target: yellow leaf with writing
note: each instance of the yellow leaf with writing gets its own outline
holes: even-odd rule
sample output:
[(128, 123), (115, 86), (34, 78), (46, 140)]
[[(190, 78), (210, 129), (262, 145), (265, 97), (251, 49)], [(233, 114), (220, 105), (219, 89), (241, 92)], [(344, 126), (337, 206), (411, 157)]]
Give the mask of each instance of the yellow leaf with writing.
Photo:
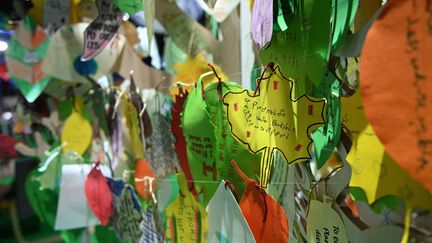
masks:
[(292, 82), (287, 79), (281, 74), (279, 66), (271, 67), (271, 72), (266, 73), (267, 77), (263, 78), (259, 85), (259, 92), (257, 91), (255, 96), (253, 91), (248, 90), (228, 92), (224, 97), (224, 103), (227, 107), (227, 114), (233, 135), (245, 145), (248, 149), (254, 153), (264, 151), (261, 162), (260, 185), (266, 188), (272, 166), (273, 151), (276, 149), (280, 151), (284, 158), (288, 163), (304, 161), (310, 159), (310, 150), (311, 140), (310, 136), (314, 129), (324, 122), (323, 111), (325, 105), (323, 99), (312, 99), (306, 96), (302, 96), (297, 100), (292, 99)]
[(171, 242), (176, 243), (188, 242), (193, 243), (205, 242), (205, 237), (207, 233), (208, 229), (207, 213), (203, 206), (198, 202), (197, 202), (192, 194), (188, 189), (185, 175), (182, 173), (177, 175), (178, 184), (179, 184), (180, 193), (166, 209), (165, 211), (167, 218), (167, 225), (165, 235)]
[(325, 203), (315, 200), (311, 200), (309, 212), (307, 216), (307, 241), (312, 243), (325, 242), (348, 242), (346, 231), (344, 224), (338, 213), (331, 207), (331, 203)]
[(67, 144), (63, 147), (63, 151), (71, 150), (79, 154), (79, 155), (83, 155), (91, 143), (93, 135), (92, 134), (92, 128), (89, 122), (77, 111), (73, 111), (72, 113), (66, 121), (63, 128), (61, 135), (61, 142)]
[(424, 188), (410, 177), (389, 155), (373, 129), (367, 120), (363, 108), (360, 91), (357, 91), (352, 97), (342, 98), (342, 122), (351, 132), (353, 141), (351, 149), (347, 157), (347, 161), (352, 165), (352, 174), (350, 186), (360, 187), (364, 190), (371, 204), (381, 197), (388, 195), (395, 195), (401, 197), (409, 208), (417, 207), (432, 210), (432, 195)]

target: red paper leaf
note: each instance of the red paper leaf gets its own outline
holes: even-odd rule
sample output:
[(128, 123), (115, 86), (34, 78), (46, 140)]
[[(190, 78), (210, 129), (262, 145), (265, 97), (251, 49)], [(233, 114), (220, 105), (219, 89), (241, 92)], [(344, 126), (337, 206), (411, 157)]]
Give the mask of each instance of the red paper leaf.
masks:
[(92, 210), (95, 215), (101, 222), (102, 226), (106, 226), (108, 224), (112, 211), (112, 194), (106, 179), (103, 175), (100, 166), (98, 162), (95, 167), (91, 170), (86, 179), (85, 184), (85, 192), (89, 206)]
[(2, 134), (0, 134), (0, 158), (8, 158), (6, 159), (14, 158), (19, 156), (19, 154), (16, 150), (14, 146), (18, 142), (15, 138)]
[(185, 137), (184, 137), (182, 128), (180, 127), (181, 121), (181, 113), (183, 112), (184, 106), (185, 101), (189, 93), (186, 90), (184, 93), (181, 91), (180, 95), (176, 95), (174, 105), (173, 103), (172, 111), (171, 130), (175, 138), (175, 144), (174, 144), (180, 166), (185, 175), (188, 182), (189, 188), (193, 188), (192, 182), (193, 180), (188, 163), (188, 159), (187, 154)]

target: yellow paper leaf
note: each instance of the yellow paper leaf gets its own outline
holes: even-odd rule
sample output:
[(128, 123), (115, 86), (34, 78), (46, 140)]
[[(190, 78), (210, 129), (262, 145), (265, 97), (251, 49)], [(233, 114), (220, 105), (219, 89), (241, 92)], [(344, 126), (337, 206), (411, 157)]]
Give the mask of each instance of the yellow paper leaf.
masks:
[(364, 190), (370, 203), (372, 203), (383, 196), (390, 195), (400, 196), (405, 202), (408, 208), (417, 207), (425, 209), (432, 209), (432, 194), (428, 193), (420, 184), (416, 182), (390, 157), (365, 116), (361, 99), (361, 95), (358, 90), (352, 97), (342, 98), (342, 122), (351, 132), (353, 141), (351, 149), (347, 157), (347, 161), (352, 165), (352, 174), (350, 186), (360, 187)]
[(207, 213), (203, 206), (198, 202), (195, 199), (191, 192), (188, 191), (185, 174), (177, 174), (177, 178), (181, 194), (177, 196), (171, 204), (167, 207), (165, 211), (167, 218), (167, 225), (165, 234), (167, 238), (176, 243), (187, 242), (205, 242), (205, 238), (208, 230)]
[(81, 114), (82, 100), (81, 101), (77, 99), (75, 107), (76, 107), (76, 110), (72, 112), (72, 113), (66, 121), (63, 128), (61, 135), (61, 142), (67, 144), (63, 147), (63, 151), (71, 150), (79, 154), (79, 155), (83, 155), (91, 143), (93, 135), (92, 132), (92, 128), (90, 124)]
[[(174, 67), (177, 73), (177, 74), (174, 78), (174, 82), (180, 82), (185, 84), (189, 84), (192, 86), (183, 86), (183, 90), (191, 91), (192, 87), (202, 74), (213, 70), (208, 66), (209, 61), (205, 58), (203, 54), (199, 54), (194, 57), (187, 57), (187, 62), (180, 64), (174, 64)], [(213, 82), (217, 82), (218, 80), (214, 73), (203, 78), (204, 87)], [(219, 66), (215, 64), (212, 64), (215, 69), (217, 73), (221, 78), (223, 80), (227, 80), (227, 76), (224, 74)], [(179, 90), (177, 87), (173, 87), (170, 92), (173, 97), (179, 94)]]
[(228, 92), (224, 97), (224, 102), (227, 107), (227, 114), (233, 135), (245, 145), (248, 149), (254, 153), (264, 150), (261, 166), (260, 178), (262, 187), (266, 187), (272, 166), (273, 150), (276, 149), (280, 151), (284, 158), (288, 163), (299, 162), (310, 159), (310, 146), (312, 141), (310, 136), (314, 129), (324, 122), (323, 113), (324, 106), (324, 101), (303, 96), (296, 100), (292, 100), (292, 82), (287, 79), (281, 74), (278, 66), (270, 73), (266, 73), (267, 77), (262, 80), (259, 86), (260, 90), (254, 98), (254, 92), (249, 90), (237, 91)]

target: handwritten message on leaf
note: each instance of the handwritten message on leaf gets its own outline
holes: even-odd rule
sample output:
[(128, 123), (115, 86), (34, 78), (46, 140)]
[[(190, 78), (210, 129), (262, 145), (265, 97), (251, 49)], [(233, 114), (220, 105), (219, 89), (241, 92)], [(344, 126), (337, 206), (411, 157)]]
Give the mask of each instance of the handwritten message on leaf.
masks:
[(309, 213), (307, 217), (307, 238), (308, 242), (316, 243), (323, 242), (348, 242), (345, 227), (343, 222), (337, 212), (331, 208), (331, 203), (325, 203), (315, 200), (311, 200), (310, 206)]
[(432, 167), (432, 97), (429, 93), (432, 89), (432, 69), (430, 65), (432, 61), (432, 54), (431, 6), (427, 0), (420, 0), (416, 1), (389, 2), (379, 19), (374, 24), (368, 33), (362, 53), (362, 58), (360, 76), (363, 101), (366, 114), (373, 128), (384, 145), (390, 156), (405, 170), (428, 190), (432, 193), (432, 179), (431, 175)]
[(147, 140), (146, 156), (150, 161), (150, 165), (156, 177), (163, 177), (175, 173), (175, 168), (178, 164), (178, 160), (173, 145), (175, 142), (174, 137), (170, 129), (170, 125), (166, 118), (159, 114), (157, 114), (153, 126), (153, 131), (151, 136)]
[(166, 238), (171, 240), (171, 242), (204, 242), (208, 227), (207, 222), (207, 213), (201, 204), (195, 200), (194, 196), (189, 192), (184, 174), (178, 174), (177, 178), (180, 189), (180, 193), (166, 209), (165, 211), (167, 218), (167, 225), (165, 234)]
[(260, 90), (254, 97), (254, 92), (247, 90), (232, 92), (228, 92), (224, 97), (224, 102), (227, 107), (228, 120), (230, 124), (233, 135), (245, 145), (250, 150), (255, 153), (264, 151), (261, 163), (260, 184), (264, 187), (267, 185), (273, 158), (272, 154), (274, 149), (280, 150), (285, 160), (289, 163), (306, 160), (310, 158), (309, 150), (311, 143), (310, 135), (313, 131), (314, 126), (324, 122), (322, 115), (324, 107), (324, 100), (313, 100), (304, 95), (296, 100), (292, 99), (291, 93), (292, 89), (292, 83), (281, 74), (278, 66), (268, 76), (261, 81), (260, 85)]
[(123, 15), (114, 3), (110, 0), (96, 0), (97, 5), (99, 13), (98, 17), (87, 27), (84, 33), (84, 45), (81, 57), (81, 61), (86, 61), (91, 59), (98, 55), (109, 43), (116, 34), (121, 24)]

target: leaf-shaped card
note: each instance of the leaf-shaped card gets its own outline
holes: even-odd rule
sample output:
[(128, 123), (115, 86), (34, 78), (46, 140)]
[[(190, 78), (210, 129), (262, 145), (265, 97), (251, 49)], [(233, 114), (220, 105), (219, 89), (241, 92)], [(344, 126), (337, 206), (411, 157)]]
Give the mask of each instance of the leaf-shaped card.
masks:
[(207, 242), (255, 242), (253, 235), (245, 219), (237, 202), (229, 188), (225, 185), (226, 181), (222, 181), (219, 186), (214, 195), (207, 206), (209, 231), (207, 238)]
[(142, 236), (139, 242), (142, 243), (160, 243), (164, 242), (162, 233), (158, 231), (155, 221), (154, 212), (152, 208), (147, 208), (149, 209), (146, 209), (142, 216), (142, 220), (139, 226), (142, 232)]
[(312, 0), (310, 1), (302, 1), (303, 6), (298, 6), (299, 13), (295, 14), (289, 28), (285, 31), (274, 34), (268, 48), (262, 49), (260, 53), (263, 63), (273, 62), (282, 66), (283, 73), (294, 79), (295, 83), (294, 97), (297, 98), (305, 94), (309, 94), (312, 84), (317, 87), (323, 79), (327, 66), (327, 57), (329, 53), (330, 20), (331, 18), (331, 0)]
[(360, 74), (362, 95), (366, 114), (372, 126), (391, 157), (413, 178), (426, 188), (430, 192), (432, 192), (432, 115), (432, 97), (429, 92), (432, 88), (432, 69), (430, 65), (432, 61), (432, 38), (430, 20), (432, 6), (428, 0), (419, 0), (417, 1), (389, 1), (377, 21), (375, 21), (366, 38), (362, 54), (361, 70)]
[(13, 37), (9, 42), (9, 46), (6, 55), (6, 64), (11, 78), (23, 94), (28, 102), (33, 102), (43, 91), (52, 78), (42, 71), (42, 62), (46, 55), (50, 40), (41, 27), (36, 25), (35, 21), (30, 16), (26, 16), (20, 23)]
[(146, 155), (152, 169), (156, 177), (165, 177), (175, 173), (175, 169), (178, 164), (178, 160), (173, 145), (175, 142), (173, 134), (171, 133), (169, 121), (163, 116), (159, 113), (155, 114), (155, 119), (153, 123), (153, 131), (151, 136), (147, 140)]
[(70, 150), (74, 151), (80, 155), (83, 155), (86, 150), (90, 146), (93, 135), (92, 127), (87, 119), (80, 113), (83, 108), (83, 101), (80, 97), (75, 100), (75, 109), (69, 117), (65, 122), (61, 135), (61, 141), (66, 144), (63, 148), (63, 151), (67, 151)]
[(243, 146), (233, 137), (230, 131), (230, 128), (222, 99), (223, 95), (230, 91), (240, 90), (243, 88), (235, 83), (226, 81), (224, 82), (211, 83), (207, 86), (204, 91), (206, 110), (210, 118), (214, 132), (214, 136), (216, 140), (215, 147), (216, 148), (214, 157), (216, 158), (217, 180), (228, 180), (233, 184), (240, 195), (242, 194), (245, 187), (245, 184), (235, 171), (233, 167), (229, 165), (231, 160), (235, 160), (238, 165), (247, 176), (252, 177), (259, 173), (259, 164), (261, 153), (254, 154)]
[(224, 102), (227, 107), (227, 114), (233, 135), (247, 147), (252, 153), (264, 152), (261, 161), (260, 186), (266, 187), (270, 177), (270, 172), (272, 167), (273, 153), (275, 149), (279, 150), (288, 163), (298, 162), (310, 159), (310, 154), (309, 150), (312, 142), (310, 136), (315, 126), (324, 122), (323, 114), (324, 104), (323, 100), (312, 99), (306, 96), (303, 96), (296, 100), (292, 98), (292, 82), (287, 79), (282, 75), (278, 66), (275, 66), (258, 84), (259, 92), (254, 93), (248, 90), (229, 92), (224, 96)]
[(252, 36), (253, 40), (257, 43), (260, 48), (262, 48), (271, 40), (273, 29), (273, 1), (263, 0), (255, 0), (254, 2), (252, 16)]
[(177, 154), (179, 164), (188, 181), (188, 185), (192, 187), (192, 177), (188, 162), (188, 157), (186, 145), (186, 141), (183, 133), (183, 129), (181, 127), (181, 113), (183, 112), (184, 104), (189, 93), (180, 89), (179, 94), (175, 95), (175, 97), (171, 112), (172, 119), (171, 120), (171, 130), (175, 138), (175, 142), (174, 147)]
[(205, 236), (207, 233), (208, 228), (207, 221), (207, 213), (201, 204), (196, 201), (193, 195), (188, 189), (185, 176), (182, 174), (177, 174), (177, 178), (179, 186), (180, 193), (166, 209), (165, 212), (167, 219), (167, 223), (165, 235), (167, 239), (171, 240), (171, 242), (179, 243), (184, 242), (189, 242), (194, 243), (205, 242)]
[(87, 176), (85, 182), (85, 191), (86, 197), (90, 207), (95, 215), (100, 221), (102, 226), (106, 226), (108, 224), (112, 211), (112, 198), (111, 191), (108, 185), (107, 181), (105, 177), (101, 171), (100, 163), (96, 163), (96, 164)]
[(324, 203), (316, 200), (311, 200), (310, 204), (310, 208), (307, 217), (307, 241), (312, 243), (325, 242), (331, 241), (332, 242), (348, 242), (345, 226), (341, 218), (337, 212), (331, 207), (331, 202)]
[(138, 242), (141, 237), (141, 231), (139, 227), (141, 220), (142, 220), (141, 209), (134, 190), (131, 185), (126, 185), (121, 192), (120, 195), (116, 201), (115, 208), (113, 215), (114, 228), (119, 235), (125, 240), (129, 240), (132, 242)]
[(93, 58), (99, 54), (109, 43), (116, 34), (122, 22), (123, 13), (119, 10), (112, 0), (96, 0), (96, 2), (99, 14), (97, 18), (87, 27), (84, 33), (84, 44), (82, 53), (81, 58), (82, 61), (87, 61)]
[(232, 160), (232, 164), (235, 168), (238, 174), (240, 175), (247, 185), (239, 204), (242, 212), (252, 232), (257, 243), (274, 242), (288, 242), (289, 236), (289, 231), (288, 222), (284, 210), (281, 205), (264, 191), (263, 189), (258, 186), (258, 183), (248, 178), (238, 167), (236, 163)]

